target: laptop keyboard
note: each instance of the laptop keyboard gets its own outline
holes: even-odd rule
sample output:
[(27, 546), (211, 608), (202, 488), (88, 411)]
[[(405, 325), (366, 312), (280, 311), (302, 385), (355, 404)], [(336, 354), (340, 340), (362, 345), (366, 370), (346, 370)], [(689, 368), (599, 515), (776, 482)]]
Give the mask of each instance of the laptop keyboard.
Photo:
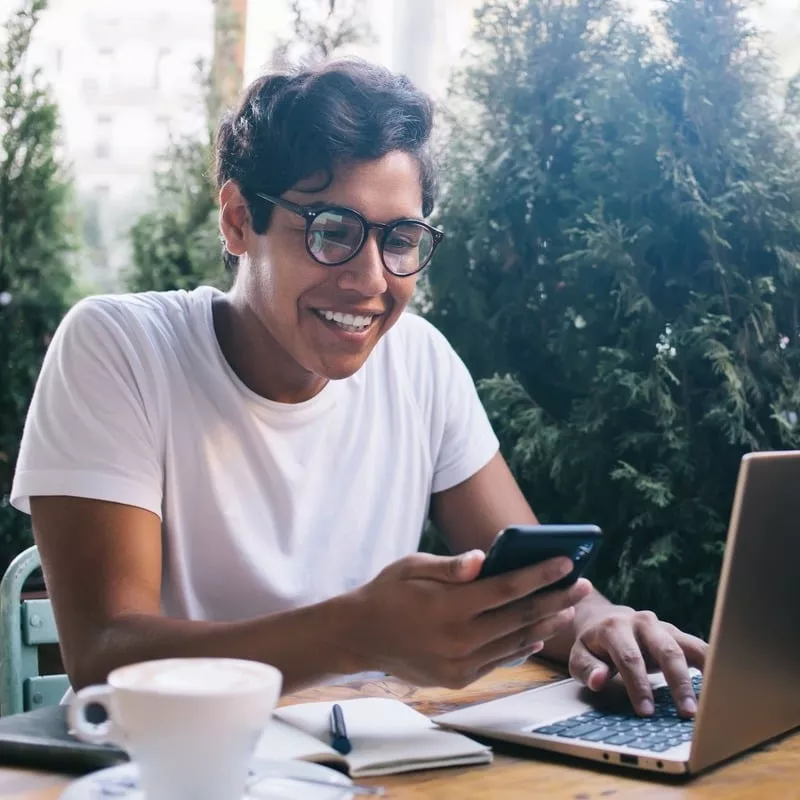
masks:
[[(559, 721), (550, 725), (535, 728), (530, 732), (565, 738), (627, 747), (654, 752), (662, 752), (691, 740), (694, 728), (694, 720), (679, 717), (668, 687), (664, 686), (654, 690), (654, 715), (643, 719), (634, 713), (608, 713), (601, 711), (591, 711)], [(696, 674), (692, 679), (695, 692), (699, 695), (702, 684), (702, 676)]]

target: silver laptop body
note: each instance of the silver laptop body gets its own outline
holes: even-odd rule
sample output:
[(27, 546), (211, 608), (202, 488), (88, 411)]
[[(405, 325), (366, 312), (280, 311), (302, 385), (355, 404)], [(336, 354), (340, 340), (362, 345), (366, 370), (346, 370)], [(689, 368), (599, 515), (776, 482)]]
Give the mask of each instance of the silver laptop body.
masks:
[(653, 722), (641, 721), (642, 731), (636, 732), (636, 718), (617, 679), (611, 689), (596, 695), (570, 679), (441, 715), (433, 720), (445, 727), (597, 761), (665, 773), (695, 773), (800, 726), (800, 451), (748, 453), (740, 467), (717, 595), (696, 721), (681, 721), (668, 697), (661, 674), (650, 677), (658, 696), (665, 695), (663, 730), (649, 735)]

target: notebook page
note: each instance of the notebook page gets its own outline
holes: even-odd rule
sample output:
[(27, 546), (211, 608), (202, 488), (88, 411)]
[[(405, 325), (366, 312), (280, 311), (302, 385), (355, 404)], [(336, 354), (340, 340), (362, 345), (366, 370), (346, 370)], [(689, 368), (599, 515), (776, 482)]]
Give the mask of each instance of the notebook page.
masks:
[[(491, 749), (461, 734), (441, 729), (426, 717), (400, 701), (383, 698), (361, 698), (340, 701), (353, 750), (346, 757), (352, 776), (371, 776), (460, 764), (487, 763), (492, 759)], [(278, 717), (318, 739), (328, 742), (330, 738), (329, 727), (332, 702), (299, 704), (280, 708), (275, 712)]]
[(273, 717), (258, 740), (253, 758), (269, 760), (301, 760), (319, 763), (344, 763), (344, 758), (321, 740), (312, 736), (280, 719)]

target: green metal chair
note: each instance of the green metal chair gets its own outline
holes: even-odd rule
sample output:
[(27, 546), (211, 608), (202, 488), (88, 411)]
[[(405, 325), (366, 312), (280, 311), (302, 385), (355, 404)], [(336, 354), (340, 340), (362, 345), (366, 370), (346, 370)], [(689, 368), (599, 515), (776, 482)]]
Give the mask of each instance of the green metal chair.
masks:
[(67, 675), (40, 675), (39, 648), (43, 645), (58, 643), (58, 636), (50, 599), (22, 599), (21, 594), (25, 581), (40, 565), (38, 549), (34, 546), (24, 551), (13, 560), (0, 581), (0, 714), (7, 715), (58, 704), (69, 686)]

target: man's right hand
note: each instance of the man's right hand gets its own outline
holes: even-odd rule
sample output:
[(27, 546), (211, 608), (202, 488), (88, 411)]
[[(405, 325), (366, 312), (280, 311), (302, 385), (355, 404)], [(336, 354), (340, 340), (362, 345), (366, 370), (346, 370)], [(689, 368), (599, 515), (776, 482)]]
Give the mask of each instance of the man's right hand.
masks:
[(460, 689), (507, 661), (530, 656), (541, 649), (544, 641), (572, 623), (575, 605), (592, 591), (591, 583), (582, 578), (570, 588), (533, 594), (570, 573), (573, 564), (564, 557), (502, 575), (476, 581), (484, 558), (482, 551), (471, 551), (456, 557), (442, 557), (419, 553), (403, 558), (383, 570), (374, 580), (347, 596), (352, 634), (346, 646), (354, 648), (353, 659), (357, 669), (380, 669), (418, 685), (434, 685)]

